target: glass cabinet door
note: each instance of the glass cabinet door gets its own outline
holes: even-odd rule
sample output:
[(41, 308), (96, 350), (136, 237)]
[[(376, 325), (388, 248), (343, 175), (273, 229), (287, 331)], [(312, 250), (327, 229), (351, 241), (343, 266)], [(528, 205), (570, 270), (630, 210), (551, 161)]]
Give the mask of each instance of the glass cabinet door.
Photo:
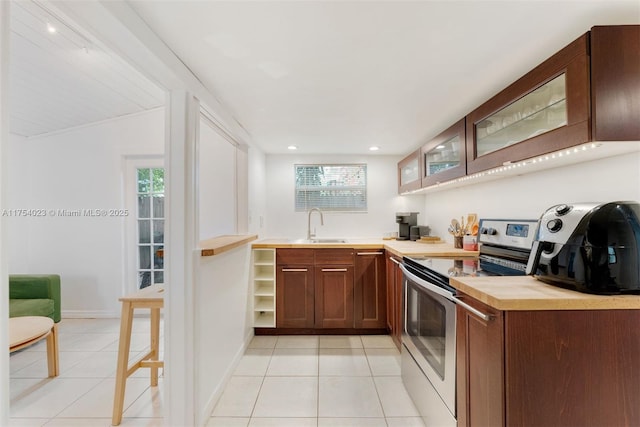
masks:
[(421, 183), (420, 176), (421, 178), (419, 156), (420, 152), (418, 150), (405, 158), (398, 163), (398, 192), (401, 193), (418, 189), (421, 187)]
[(558, 128), (567, 124), (566, 79), (565, 74), (563, 73), (476, 124), (476, 155), (479, 157)]
[(472, 174), (500, 167), (507, 164), (530, 159), (584, 143), (591, 139), (590, 72), (589, 40), (588, 32), (572, 42), (475, 109), (466, 116), (466, 160), (467, 174)]
[(423, 165), (422, 187), (427, 187), (431, 185), (450, 180), (465, 175), (466, 171), (466, 147), (465, 120), (463, 119), (444, 131), (424, 145), (421, 149)]

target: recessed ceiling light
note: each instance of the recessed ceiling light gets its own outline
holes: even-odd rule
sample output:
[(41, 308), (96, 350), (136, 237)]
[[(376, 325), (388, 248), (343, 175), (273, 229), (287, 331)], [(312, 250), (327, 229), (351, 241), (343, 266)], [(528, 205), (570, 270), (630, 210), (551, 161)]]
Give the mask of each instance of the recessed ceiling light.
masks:
[(443, 145), (439, 145), (435, 148), (438, 149), (443, 149), (446, 147)]
[(47, 23), (47, 31), (52, 34), (56, 33), (57, 31), (57, 30), (54, 26), (49, 23)]
[(298, 148), (298, 147), (294, 145), (291, 145), (287, 147), (290, 150), (297, 150)]
[(368, 149), (371, 151), (378, 151), (379, 149), (379, 147), (377, 146), (373, 146)]

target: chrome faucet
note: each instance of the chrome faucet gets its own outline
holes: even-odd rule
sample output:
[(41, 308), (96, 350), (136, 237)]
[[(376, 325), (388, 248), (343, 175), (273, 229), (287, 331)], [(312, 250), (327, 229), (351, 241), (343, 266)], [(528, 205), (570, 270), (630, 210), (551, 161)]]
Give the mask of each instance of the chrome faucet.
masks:
[(313, 234), (311, 231), (311, 227), (310, 223), (311, 217), (312, 212), (317, 211), (320, 215), (320, 217), (321, 225), (325, 225), (323, 223), (323, 216), (322, 211), (318, 208), (313, 207), (315, 208), (311, 208), (308, 212), (308, 225), (307, 236), (307, 240), (311, 240), (311, 239), (316, 237), (315, 232), (315, 228)]

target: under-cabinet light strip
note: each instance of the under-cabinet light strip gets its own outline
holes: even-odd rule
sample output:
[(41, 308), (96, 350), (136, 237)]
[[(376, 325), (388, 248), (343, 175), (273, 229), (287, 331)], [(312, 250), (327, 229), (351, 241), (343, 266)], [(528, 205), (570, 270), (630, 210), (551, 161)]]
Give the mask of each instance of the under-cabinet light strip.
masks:
[(536, 157), (513, 163), (511, 162), (505, 162), (502, 166), (462, 177), (449, 181), (437, 183), (428, 187), (402, 193), (400, 195), (407, 195), (421, 193), (428, 189), (437, 188), (477, 179), (485, 176), (498, 174), (512, 170), (555, 160), (572, 155), (579, 154), (599, 147), (603, 144), (592, 143), (588, 143), (580, 146)]

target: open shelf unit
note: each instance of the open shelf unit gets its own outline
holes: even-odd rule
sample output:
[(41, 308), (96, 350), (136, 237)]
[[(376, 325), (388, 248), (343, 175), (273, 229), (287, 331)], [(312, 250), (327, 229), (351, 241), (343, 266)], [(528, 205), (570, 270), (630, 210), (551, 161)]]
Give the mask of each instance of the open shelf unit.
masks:
[(253, 249), (253, 299), (254, 327), (275, 327), (275, 279), (276, 275), (275, 254), (275, 249)]

